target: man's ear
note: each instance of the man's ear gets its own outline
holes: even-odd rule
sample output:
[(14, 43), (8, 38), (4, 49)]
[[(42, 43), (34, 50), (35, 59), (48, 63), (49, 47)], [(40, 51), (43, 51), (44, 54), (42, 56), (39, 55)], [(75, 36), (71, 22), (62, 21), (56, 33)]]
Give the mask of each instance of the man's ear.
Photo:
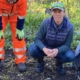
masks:
[(68, 17), (68, 15), (64, 10), (64, 16)]
[(64, 16), (67, 16), (66, 12), (64, 10)]

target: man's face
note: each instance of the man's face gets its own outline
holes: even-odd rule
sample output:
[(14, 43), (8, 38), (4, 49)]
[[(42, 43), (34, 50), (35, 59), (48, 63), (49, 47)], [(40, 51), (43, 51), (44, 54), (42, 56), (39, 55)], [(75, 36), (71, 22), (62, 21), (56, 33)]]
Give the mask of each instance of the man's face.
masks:
[(52, 15), (56, 24), (59, 25), (62, 23), (63, 19), (64, 15), (65, 17), (65, 12), (58, 9), (55, 9), (52, 11)]
[(8, 3), (13, 4), (18, 0), (7, 0)]

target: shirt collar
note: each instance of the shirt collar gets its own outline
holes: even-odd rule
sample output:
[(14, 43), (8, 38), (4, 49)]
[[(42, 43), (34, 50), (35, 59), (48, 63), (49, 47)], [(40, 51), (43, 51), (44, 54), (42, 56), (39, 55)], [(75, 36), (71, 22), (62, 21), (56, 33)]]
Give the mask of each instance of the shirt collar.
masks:
[(53, 17), (52, 16), (51, 23), (55, 29), (61, 30), (61, 29), (63, 26), (63, 21), (58, 27), (56, 24)]

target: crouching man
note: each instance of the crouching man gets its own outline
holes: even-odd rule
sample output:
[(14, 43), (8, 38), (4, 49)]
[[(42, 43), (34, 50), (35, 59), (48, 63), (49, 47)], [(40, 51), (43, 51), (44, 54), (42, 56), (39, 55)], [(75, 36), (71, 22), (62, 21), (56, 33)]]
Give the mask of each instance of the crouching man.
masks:
[(68, 18), (66, 17), (65, 16), (65, 10), (64, 5), (60, 2), (56, 2), (58, 3), (54, 3), (52, 6), (51, 11), (52, 14), (51, 17), (46, 19), (42, 22), (38, 31), (35, 37), (34, 42), (35, 43), (31, 44), (28, 50), (29, 54), (34, 58), (36, 59), (37, 58), (38, 63), (36, 68), (35, 69), (36, 72), (39, 73), (43, 72), (44, 70), (44, 56), (47, 56), (49, 58), (56, 58), (56, 69), (58, 73), (63, 74), (65, 73), (65, 71), (63, 67), (63, 63), (68, 62), (70, 62), (74, 60), (75, 56), (75, 55), (70, 49), (71, 43), (73, 39), (73, 27)]

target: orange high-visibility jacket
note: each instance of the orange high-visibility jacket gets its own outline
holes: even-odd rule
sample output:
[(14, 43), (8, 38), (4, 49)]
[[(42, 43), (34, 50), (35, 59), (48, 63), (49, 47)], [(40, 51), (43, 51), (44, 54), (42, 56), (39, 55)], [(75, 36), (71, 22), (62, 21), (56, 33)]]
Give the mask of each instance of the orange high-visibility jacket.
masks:
[[(2, 16), (5, 20), (8, 19), (9, 19), (10, 23), (12, 21), (17, 22), (17, 18), (20, 19), (24, 19), (26, 15), (27, 4), (27, 0), (18, 0), (16, 3), (12, 4), (9, 3), (5, 0), (0, 0), (0, 16), (1, 16)], [(2, 30), (2, 26), (3, 27), (1, 23), (2, 23), (1, 18), (2, 17), (0, 17), (0, 30)], [(18, 29), (21, 27), (19, 26), (18, 25), (19, 28)], [(22, 28), (24, 27), (22, 26), (21, 26)], [(20, 21), (19, 24), (21, 23)]]
[[(0, 0), (0, 30), (4, 29), (2, 30), (4, 31), (6, 27), (6, 23), (9, 22), (10, 24), (11, 29), (12, 33), (13, 49), (15, 56), (16, 56), (15, 59), (16, 64), (23, 63), (27, 62), (26, 61), (26, 54), (25, 56), (26, 48), (26, 44), (23, 38), (21, 41), (17, 40), (15, 36), (16, 32), (16, 27), (18, 30), (17, 26), (20, 28), (24, 26), (22, 24), (24, 23), (24, 19), (26, 15), (27, 3), (27, 1), (25, 0), (19, 0), (14, 4), (10, 4), (5, 0)], [(0, 40), (0, 59), (4, 59), (4, 52), (5, 54), (4, 47), (4, 38)]]
[(8, 14), (9, 17), (15, 15), (22, 17), (26, 16), (27, 2), (27, 0), (18, 0), (15, 4), (11, 4), (9, 3), (5, 0), (0, 0), (0, 16), (2, 13), (2, 16), (7, 16)]

